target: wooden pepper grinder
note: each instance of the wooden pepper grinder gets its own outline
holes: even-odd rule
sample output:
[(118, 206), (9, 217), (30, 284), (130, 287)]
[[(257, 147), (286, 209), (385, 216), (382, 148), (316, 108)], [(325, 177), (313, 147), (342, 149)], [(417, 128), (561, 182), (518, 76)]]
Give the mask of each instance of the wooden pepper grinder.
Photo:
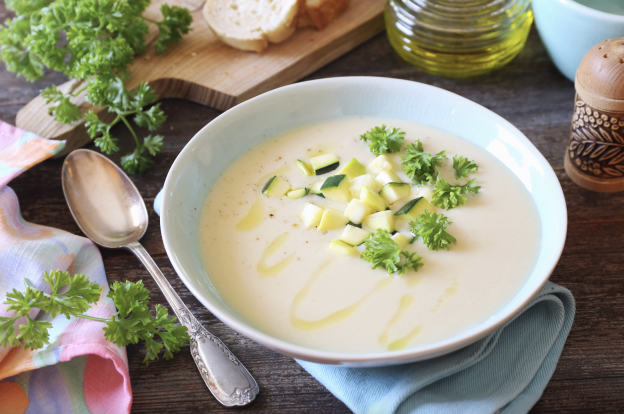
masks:
[(584, 57), (576, 73), (575, 86), (576, 92), (574, 113), (570, 138), (564, 162), (566, 172), (575, 183), (587, 189), (598, 192), (613, 192), (624, 191), (624, 37), (605, 40), (592, 48)]

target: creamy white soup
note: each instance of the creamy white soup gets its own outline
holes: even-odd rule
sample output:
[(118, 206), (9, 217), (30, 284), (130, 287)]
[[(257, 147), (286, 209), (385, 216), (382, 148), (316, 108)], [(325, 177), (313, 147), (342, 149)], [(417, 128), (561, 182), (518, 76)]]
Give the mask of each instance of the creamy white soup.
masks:
[[(226, 303), (242, 317), (262, 331), (289, 342), (317, 349), (350, 353), (399, 350), (428, 344), (450, 338), (485, 321), (510, 301), (526, 281), (536, 263), (540, 242), (540, 222), (535, 205), (521, 182), (494, 156), (459, 137), (429, 126), (397, 120), (366, 118), (349, 118), (299, 128), (258, 145), (230, 166), (215, 183), (205, 202), (200, 218), (199, 243), (204, 264), (211, 281)], [(342, 166), (354, 157), (366, 166), (376, 157), (359, 138), (360, 134), (383, 123), (405, 131), (405, 145), (420, 139), (426, 152), (447, 151), (448, 158), (439, 171), (448, 182), (464, 184), (473, 177), (482, 188), (478, 195), (468, 197), (466, 204), (450, 210), (433, 208), (453, 221), (446, 230), (458, 240), (449, 250), (431, 251), (420, 238), (404, 249), (421, 255), (424, 266), (416, 272), (409, 270), (403, 275), (390, 275), (382, 268), (372, 269), (371, 264), (355, 255), (343, 257), (328, 248), (331, 241), (339, 239), (342, 228), (326, 231), (306, 227), (299, 216), (306, 203), (345, 211), (346, 204), (334, 202), (312, 194), (296, 200), (264, 196), (262, 190), (267, 180), (275, 175), (285, 178), (293, 188), (309, 187), (319, 179), (336, 174), (337, 169), (322, 176), (305, 176), (294, 163), (299, 159), (306, 161), (315, 154), (330, 153), (337, 155)], [(477, 163), (480, 169), (468, 178), (457, 180), (453, 177), (452, 158), (457, 153)], [(420, 194), (430, 195), (429, 186), (413, 186), (410, 196), (390, 206), (395, 211)], [(401, 153), (388, 155), (399, 178), (406, 183), (411, 181), (401, 170)], [(408, 222), (397, 219), (397, 231), (410, 235)]]

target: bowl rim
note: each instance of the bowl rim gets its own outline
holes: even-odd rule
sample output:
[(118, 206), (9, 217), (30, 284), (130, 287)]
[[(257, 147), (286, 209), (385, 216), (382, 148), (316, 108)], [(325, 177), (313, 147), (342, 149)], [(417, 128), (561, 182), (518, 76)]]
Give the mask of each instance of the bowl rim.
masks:
[[(533, 299), (546, 283), (560, 259), (566, 239), (568, 219), (566, 203), (560, 183), (553, 169), (541, 153), (525, 135), (508, 121), (485, 107), (454, 93), (437, 87), (414, 81), (381, 77), (356, 76), (331, 78), (306, 81), (278, 88), (245, 101), (219, 115), (198, 131), (179, 153), (169, 170), (164, 184), (160, 220), (162, 238), (165, 250), (177, 275), (193, 295), (217, 318), (234, 330), (264, 346), (288, 356), (314, 362), (336, 365), (355, 366), (379, 366), (405, 363), (428, 359), (443, 355), (465, 347), (488, 335), (512, 319)], [(192, 157), (195, 145), (207, 136), (214, 137), (205, 133), (212, 125), (222, 122), (227, 122), (230, 117), (236, 117), (238, 112), (243, 111), (246, 107), (258, 104), (295, 89), (304, 89), (298, 93), (305, 93), (305, 89), (320, 86), (335, 87), (345, 83), (361, 84), (401, 83), (407, 88), (416, 86), (456, 100), (485, 112), (521, 140), (544, 168), (544, 179), (552, 180), (559, 191), (553, 195), (562, 211), (562, 231), (558, 238), (556, 246), (550, 245), (552, 252), (551, 259), (543, 266), (548, 269), (536, 285), (534, 290), (526, 292), (516, 306), (502, 313), (502, 309), (477, 326), (483, 328), (469, 335), (458, 334), (449, 339), (425, 346), (397, 351), (382, 351), (363, 353), (351, 353), (321, 350), (292, 343), (267, 334), (250, 324), (224, 311), (199, 289), (195, 288), (191, 279), (185, 274), (176, 254), (170, 234), (167, 218), (167, 207), (173, 203), (173, 197), (168, 189), (172, 189), (187, 158)], [(519, 300), (514, 296), (513, 300)]]
[(618, 23), (624, 23), (624, 16), (615, 14), (592, 8), (576, 1), (577, 0), (557, 0), (565, 6), (571, 7), (573, 9), (577, 12), (585, 15), (589, 15), (595, 18), (605, 20), (609, 20)]

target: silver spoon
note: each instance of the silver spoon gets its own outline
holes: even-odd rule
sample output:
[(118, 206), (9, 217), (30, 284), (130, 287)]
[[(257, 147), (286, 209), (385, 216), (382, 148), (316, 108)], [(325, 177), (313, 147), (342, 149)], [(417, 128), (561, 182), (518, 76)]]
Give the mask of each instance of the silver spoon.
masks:
[(200, 373), (209, 389), (218, 401), (226, 406), (245, 405), (253, 401), (259, 390), (258, 384), (247, 370), (223, 343), (218, 338), (207, 331), (196, 319), (181, 300), (148, 253), (138, 241), (145, 233), (148, 223), (148, 214), (143, 200), (137, 189), (125, 173), (112, 162), (102, 155), (90, 150), (78, 149), (69, 154), (64, 161), (62, 172), (62, 187), (70, 210), (76, 222), (85, 235), (97, 244), (107, 248), (126, 248), (136, 255), (145, 266), (157, 283), (180, 322), (188, 328), (191, 352)]

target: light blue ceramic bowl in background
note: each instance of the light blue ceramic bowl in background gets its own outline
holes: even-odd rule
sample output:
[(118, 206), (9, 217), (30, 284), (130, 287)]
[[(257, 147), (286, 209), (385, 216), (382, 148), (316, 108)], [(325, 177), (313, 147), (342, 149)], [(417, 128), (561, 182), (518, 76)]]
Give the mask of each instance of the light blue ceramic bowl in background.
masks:
[[(394, 79), (366, 77), (320, 79), (277, 89), (240, 104), (216, 118), (195, 135), (178, 156), (168, 173), (164, 187), (161, 215), (161, 229), (165, 248), (176, 271), (190, 291), (217, 317), (235, 330), (261, 344), (286, 355), (315, 362), (363, 367), (404, 363), (435, 357), (463, 347), (481, 338), (503, 324), (527, 304), (546, 282), (559, 259), (565, 240), (567, 225), (566, 205), (559, 182), (548, 162), (524, 135), (507, 121), (485, 108), (457, 95), (429, 85)], [(224, 302), (212, 284), (202, 264), (198, 247), (198, 220), (205, 198), (220, 174), (237, 158), (266, 139), (307, 124), (355, 116), (408, 120), (431, 125), (458, 135), (491, 152), (516, 174), (528, 189), (538, 208), (542, 233), (540, 254), (535, 268), (525, 284), (510, 303), (483, 323), (444, 341), (394, 352), (358, 353), (329, 352), (293, 344), (262, 332), (242, 318)]]
[[(557, 68), (571, 81), (575, 80), (576, 71), (582, 59), (589, 49), (598, 43), (607, 39), (624, 36), (624, 0), (533, 0), (533, 8), (536, 25), (541, 38)], [(581, 3), (593, 5), (589, 7)]]

